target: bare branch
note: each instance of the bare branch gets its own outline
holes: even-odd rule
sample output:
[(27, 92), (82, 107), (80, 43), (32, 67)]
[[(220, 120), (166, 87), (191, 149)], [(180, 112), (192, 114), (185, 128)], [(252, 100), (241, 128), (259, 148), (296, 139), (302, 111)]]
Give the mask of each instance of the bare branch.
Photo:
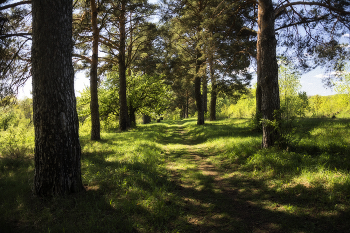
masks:
[(297, 1), (299, 2), (294, 2), (285, 4), (276, 9), (275, 10), (275, 18), (279, 17), (287, 7), (298, 5), (319, 6), (320, 6), (328, 9), (332, 11), (337, 12), (341, 14), (348, 15), (350, 15), (350, 12), (342, 10), (342, 9), (334, 7), (330, 5), (318, 2), (311, 2)]
[(13, 34), (8, 34), (0, 35), (0, 39), (4, 39), (6, 38), (19, 36), (27, 38), (26, 36), (30, 36), (33, 34), (29, 33), (17, 33)]
[(21, 5), (27, 4), (31, 4), (31, 1), (22, 1), (24, 2), (19, 2), (7, 5), (0, 7), (0, 11), (3, 10), (7, 9)]
[(72, 54), (73, 58), (74, 57), (80, 58), (90, 63), (91, 65), (92, 62), (90, 58), (79, 54)]

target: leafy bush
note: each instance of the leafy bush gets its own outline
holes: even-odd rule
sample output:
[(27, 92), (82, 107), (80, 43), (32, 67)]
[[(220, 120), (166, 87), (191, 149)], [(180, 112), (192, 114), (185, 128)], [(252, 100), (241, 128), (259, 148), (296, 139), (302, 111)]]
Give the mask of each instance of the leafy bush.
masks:
[(22, 124), (16, 127), (10, 127), (3, 135), (1, 142), (2, 146), (1, 151), (3, 157), (14, 159), (22, 159), (27, 156), (27, 155), (33, 151), (32, 148), (33, 144), (32, 142), (34, 139), (33, 134), (33, 128)]
[(283, 148), (287, 148), (295, 144), (297, 139), (294, 137), (296, 129), (297, 129), (297, 120), (295, 116), (289, 117), (291, 116), (285, 117), (287, 116), (285, 113), (286, 109), (284, 108), (279, 109), (281, 110), (275, 110), (274, 115), (274, 119), (273, 121), (266, 119), (262, 119), (262, 124), (266, 124), (267, 126), (271, 126), (278, 132), (279, 136), (274, 144), (278, 147)]
[(1, 114), (0, 117), (0, 129), (6, 131), (10, 126), (15, 124), (18, 123), (16, 114), (15, 114), (14, 110), (7, 107), (3, 107), (1, 108), (0, 109)]

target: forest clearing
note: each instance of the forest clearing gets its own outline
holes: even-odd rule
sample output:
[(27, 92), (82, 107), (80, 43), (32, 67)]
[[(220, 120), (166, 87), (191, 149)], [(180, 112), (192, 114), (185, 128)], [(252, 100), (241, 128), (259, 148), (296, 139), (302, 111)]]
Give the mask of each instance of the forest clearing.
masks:
[[(121, 133), (102, 132), (103, 141), (89, 141), (89, 134), (80, 129), (82, 151), (82, 176), (85, 192), (64, 197), (37, 198), (32, 195), (34, 168), (33, 153), (6, 154), (7, 151), (26, 148), (28, 152), (34, 149), (33, 129), (12, 131), (18, 145), (2, 141), (0, 165), (0, 224), (1, 232), (328, 232), (348, 232), (350, 213), (350, 178), (349, 174), (350, 166), (350, 119), (301, 119), (293, 141), (288, 149), (269, 148), (261, 150), (261, 133), (251, 130), (248, 119), (223, 119), (197, 127), (195, 118), (175, 121), (164, 121), (147, 125), (141, 125), (134, 129)], [(30, 142), (20, 141), (25, 131)], [(1, 140), (5, 139), (3, 130)]]
[[(174, 232), (349, 232), (350, 226), (350, 133), (350, 0), (79, 0), (0, 0), (0, 232), (129, 232), (133, 233)], [(17, 90), (31, 82), (31, 97), (21, 98)], [(89, 85), (77, 92), (77, 76), (84, 74)], [(334, 96), (322, 96), (320, 85), (336, 92)], [(317, 70), (323, 72), (301, 81), (301, 76)]]

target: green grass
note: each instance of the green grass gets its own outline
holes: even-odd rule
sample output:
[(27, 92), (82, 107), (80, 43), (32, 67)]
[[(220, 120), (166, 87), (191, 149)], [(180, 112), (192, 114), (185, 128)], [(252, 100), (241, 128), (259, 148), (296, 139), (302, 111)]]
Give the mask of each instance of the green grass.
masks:
[(82, 160), (82, 174), (86, 192), (65, 197), (46, 199), (33, 197), (31, 192), (33, 180), (33, 142), (32, 131), (29, 131), (25, 141), (17, 134), (17, 143), (23, 156), (11, 155), (4, 145), (4, 137), (10, 137), (7, 132), (1, 132), (0, 183), (0, 232), (258, 232), (347, 232), (350, 228), (350, 147), (350, 119), (304, 119), (300, 121), (292, 144), (286, 149), (260, 149), (261, 141), (260, 133), (250, 130), (247, 119), (227, 119), (214, 122), (208, 122), (203, 126), (197, 126), (195, 118), (181, 121), (163, 121), (159, 123), (139, 126), (135, 129), (122, 133), (103, 132), (101, 142), (91, 142), (86, 130), (81, 130)]

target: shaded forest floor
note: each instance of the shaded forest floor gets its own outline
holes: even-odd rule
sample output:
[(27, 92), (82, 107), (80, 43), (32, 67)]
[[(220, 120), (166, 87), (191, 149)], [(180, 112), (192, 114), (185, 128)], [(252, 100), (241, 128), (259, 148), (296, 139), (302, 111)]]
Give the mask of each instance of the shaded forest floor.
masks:
[(303, 119), (286, 148), (260, 149), (261, 133), (252, 131), (246, 119), (228, 119), (215, 122), (208, 122), (203, 126), (196, 126), (194, 118), (180, 121), (166, 121), (156, 124), (144, 125), (124, 133), (102, 133), (103, 140), (96, 142), (88, 141), (88, 135), (81, 134), (81, 142), (83, 151), (82, 162), (82, 174), (86, 192), (62, 198), (41, 199), (31, 196), (33, 174), (32, 154), (15, 159), (3, 155), (0, 159), (0, 232), (204, 232), (349, 232), (350, 226), (350, 134), (350, 120), (342, 119)]

